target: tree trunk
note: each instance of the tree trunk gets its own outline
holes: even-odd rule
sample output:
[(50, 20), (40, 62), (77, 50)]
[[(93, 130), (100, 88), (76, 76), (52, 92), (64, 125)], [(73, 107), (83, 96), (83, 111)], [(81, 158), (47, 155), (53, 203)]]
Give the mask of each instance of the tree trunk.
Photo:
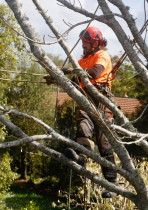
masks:
[(24, 148), (21, 148), (21, 155), (20, 159), (21, 171), (21, 175), (20, 179), (24, 179), (27, 180), (27, 164), (26, 151), (26, 147), (22, 147)]

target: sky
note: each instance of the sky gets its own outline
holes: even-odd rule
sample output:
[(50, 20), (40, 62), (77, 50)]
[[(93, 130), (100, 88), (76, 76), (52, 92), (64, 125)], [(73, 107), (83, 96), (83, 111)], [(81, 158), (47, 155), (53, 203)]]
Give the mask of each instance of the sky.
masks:
[[(59, 29), (62, 34), (69, 28), (64, 22), (69, 23), (74, 25), (75, 24), (84, 21), (89, 20), (89, 18), (85, 17), (66, 8), (62, 6), (58, 5), (56, 0), (39, 0), (46, 12), (53, 19), (55, 26)], [(45, 36), (45, 41), (50, 42), (56, 41), (54, 40), (56, 39), (49, 37), (54, 35), (52, 33), (41, 16), (37, 11), (32, 1), (33, 0), (19, 0), (22, 4), (22, 8), (25, 13), (29, 18), (30, 23), (39, 35), (42, 40)], [(115, 55), (120, 56), (124, 51), (121, 45), (117, 39), (113, 31), (106, 25), (100, 22), (95, 21), (90, 25), (98, 27), (101, 30), (103, 35), (108, 41), (107, 49), (110, 55), (113, 56)], [(134, 16), (132, 17), (136, 20), (137, 28), (140, 30), (144, 23), (145, 18), (144, 9), (144, 0), (122, 0), (125, 5), (130, 7), (130, 13)], [(79, 34), (87, 25), (86, 24), (77, 27), (71, 31), (66, 39), (70, 46), (72, 48), (78, 40)], [(59, 45), (58, 43), (54, 45), (42, 46), (44, 50), (48, 53), (52, 53), (54, 55), (58, 56), (63, 59), (66, 59), (66, 55)], [(97, 6), (97, 0), (80, 0), (83, 8), (90, 12), (94, 12)], [(75, 48), (73, 53), (78, 60), (82, 54), (81, 40)], [(126, 23), (120, 18), (116, 19), (121, 23), (124, 30), (131, 39), (133, 39), (128, 28)], [(120, 13), (116, 7), (110, 4), (109, 5), (111, 9), (112, 7), (112, 11), (116, 13)], [(98, 10), (97, 15), (102, 15), (101, 10)], [(147, 10), (148, 12), (148, 4), (145, 0)], [(78, 1), (79, 0), (75, 0), (75, 1), (79, 7)], [(4, 0), (0, 0), (0, 3), (4, 3)], [(148, 17), (148, 14), (145, 15)]]

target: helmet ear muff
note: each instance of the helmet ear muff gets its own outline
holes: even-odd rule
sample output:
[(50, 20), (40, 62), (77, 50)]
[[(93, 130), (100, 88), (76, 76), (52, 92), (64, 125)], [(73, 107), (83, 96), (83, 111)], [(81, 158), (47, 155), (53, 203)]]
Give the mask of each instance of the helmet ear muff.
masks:
[(107, 46), (107, 40), (104, 38), (101, 39), (99, 44), (101, 44), (99, 45), (103, 47)]

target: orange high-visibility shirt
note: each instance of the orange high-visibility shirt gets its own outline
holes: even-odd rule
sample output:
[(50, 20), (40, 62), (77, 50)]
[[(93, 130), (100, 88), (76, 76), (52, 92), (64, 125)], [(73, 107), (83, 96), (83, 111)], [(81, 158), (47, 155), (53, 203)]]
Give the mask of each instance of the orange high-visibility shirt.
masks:
[[(93, 55), (89, 55), (89, 56), (85, 58), (81, 58), (78, 62), (81, 67), (85, 70), (86, 69), (93, 68), (94, 65), (98, 64), (102, 65), (105, 69), (104, 70), (100, 76), (98, 78), (94, 79), (97, 83), (107, 82), (107, 77), (109, 81), (110, 81), (112, 77), (110, 73), (112, 69), (111, 59), (109, 55), (106, 51), (102, 50), (100, 50)], [(85, 87), (85, 86), (82, 81), (81, 83), (81, 87)], [(90, 81), (93, 85), (95, 82), (91, 79), (90, 80)], [(111, 84), (108, 85), (111, 86)], [(108, 77), (109, 74), (109, 79)]]

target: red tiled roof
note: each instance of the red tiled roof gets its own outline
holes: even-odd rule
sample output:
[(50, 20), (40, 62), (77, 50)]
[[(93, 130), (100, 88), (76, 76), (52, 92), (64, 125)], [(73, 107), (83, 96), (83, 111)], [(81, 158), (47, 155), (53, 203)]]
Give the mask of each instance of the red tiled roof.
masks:
[(59, 92), (58, 99), (58, 104), (61, 105), (67, 100), (73, 100), (68, 94), (63, 92)]
[[(125, 114), (130, 114), (130, 115), (134, 113), (136, 113), (137, 109), (138, 108), (142, 105), (141, 104), (139, 100), (138, 99), (130, 98), (114, 97), (114, 99), (117, 104), (117, 106), (120, 106), (121, 107), (121, 111)], [(67, 100), (72, 100), (72, 99), (68, 94), (63, 92), (59, 92), (58, 97), (58, 104), (61, 105)], [(55, 95), (56, 97), (56, 92)]]
[(131, 114), (136, 113), (137, 109), (142, 105), (138, 99), (132, 98), (128, 98), (114, 97), (114, 99), (117, 104), (117, 106), (121, 106), (121, 111), (125, 114)]

